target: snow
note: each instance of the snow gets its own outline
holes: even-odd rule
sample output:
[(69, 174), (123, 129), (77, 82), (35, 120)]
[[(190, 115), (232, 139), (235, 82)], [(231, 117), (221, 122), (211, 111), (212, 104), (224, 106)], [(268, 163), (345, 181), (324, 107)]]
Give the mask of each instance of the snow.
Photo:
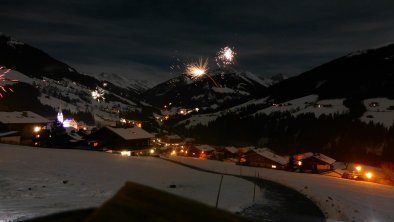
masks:
[(15, 134), (19, 133), (19, 131), (10, 131), (6, 132), (0, 133), (0, 137), (4, 137)]
[(273, 105), (267, 108), (261, 110), (255, 113), (256, 114), (266, 114), (268, 115), (273, 112), (295, 112), (304, 109), (317, 101), (318, 97), (318, 95), (310, 95), (308, 96), (307, 96), (292, 100), (279, 104)]
[(22, 82), (30, 84), (32, 84), (35, 79), (33, 78), (31, 78), (17, 71), (16, 71), (13, 70), (8, 73), (7, 73), (6, 77), (10, 79), (18, 80), (18, 82)]
[(253, 74), (249, 72), (244, 72), (240, 74), (240, 77), (244, 79), (246, 81), (250, 83), (252, 82), (249, 80), (254, 80), (252, 81), (256, 82), (261, 85), (267, 87), (271, 84), (270, 83), (268, 80), (268, 83), (264, 81), (258, 77)]
[(394, 121), (394, 100), (392, 100), (385, 98), (371, 98), (363, 101), (363, 103), (367, 110), (360, 119), (362, 121), (367, 123), (371, 122), (375, 123), (379, 123), (383, 125), (384, 127), (389, 128), (393, 125)]
[[(112, 196), (123, 186), (126, 181), (130, 181), (150, 186), (154, 188), (195, 200), (215, 207), (217, 192), (220, 180), (220, 175), (201, 172), (153, 157), (128, 157), (100, 152), (60, 149), (49, 149), (0, 144), (0, 221), (17, 221), (61, 211), (93, 207), (97, 207)], [(224, 176), (218, 207), (235, 213), (252, 204), (254, 184), (245, 180), (231, 176)], [(257, 201), (262, 201), (260, 191), (256, 190)], [(171, 184), (176, 184), (176, 188), (168, 188)]]
[(209, 145), (196, 145), (198, 146), (194, 146), (198, 149), (204, 151), (213, 151), (216, 149)]
[(151, 85), (148, 81), (142, 80), (131, 80), (120, 75), (113, 73), (100, 73), (102, 74), (94, 75), (95, 78), (104, 82), (109, 82), (121, 88), (128, 89), (128, 88), (133, 89), (140, 92), (144, 91), (149, 88), (151, 87)]
[(242, 166), (224, 162), (209, 160), (203, 161), (189, 158), (175, 157), (171, 157), (171, 159), (182, 161), (182, 163), (203, 168), (209, 170), (237, 175), (243, 175), (254, 176), (258, 174), (260, 177), (280, 183), (296, 190), (300, 192), (317, 204), (327, 217), (327, 221), (394, 221), (394, 213), (392, 203), (394, 199), (394, 187), (374, 183), (350, 180), (313, 174), (307, 174), (260, 168)]
[(233, 90), (234, 89), (224, 87), (212, 87), (212, 90), (217, 93), (226, 94), (232, 94), (236, 92)]
[(217, 112), (215, 113), (207, 114), (195, 115), (185, 120), (179, 122), (177, 125), (181, 125), (185, 124), (185, 128), (190, 128), (198, 125), (202, 125), (206, 126), (211, 122), (215, 121), (217, 118), (221, 116), (221, 112)]
[(297, 154), (295, 157), (296, 160), (301, 160), (306, 159), (311, 157), (315, 157), (315, 158), (320, 160), (331, 165), (332, 163), (333, 165), (336, 161), (336, 160), (323, 154), (319, 153), (318, 153), (306, 152), (308, 153)]
[(18, 112), (14, 111), (16, 112), (0, 112), (0, 122), (5, 124), (16, 123), (47, 123), (51, 122), (51, 121), (35, 113), (30, 111), (26, 111)]
[(154, 135), (151, 134), (142, 129), (137, 127), (129, 128), (116, 128), (108, 126), (106, 126), (106, 128), (115, 133), (126, 140), (142, 139), (153, 138), (154, 138)]
[(233, 153), (234, 154), (239, 152), (238, 148), (234, 147), (225, 147), (225, 149), (231, 153)]
[(12, 38), (8, 41), (7, 40), (7, 44), (10, 46), (15, 48), (15, 46), (20, 45), (24, 45), (24, 43)]
[(283, 157), (274, 153), (270, 150), (267, 148), (261, 148), (259, 149), (253, 149), (253, 151), (262, 156), (275, 162), (279, 163), (283, 165), (286, 165), (288, 162), (289, 161), (288, 158)]
[(318, 118), (322, 115), (337, 114), (343, 114), (349, 112), (349, 109), (345, 106), (343, 104), (344, 98), (340, 98), (338, 99), (320, 100), (315, 103), (317, 104), (309, 106), (295, 113), (294, 115), (297, 116), (301, 114), (309, 113), (313, 113), (314, 114), (316, 118)]
[(331, 165), (332, 164), (335, 162), (336, 162), (336, 160), (325, 155), (320, 153), (318, 153), (314, 155), (315, 158), (327, 163)]

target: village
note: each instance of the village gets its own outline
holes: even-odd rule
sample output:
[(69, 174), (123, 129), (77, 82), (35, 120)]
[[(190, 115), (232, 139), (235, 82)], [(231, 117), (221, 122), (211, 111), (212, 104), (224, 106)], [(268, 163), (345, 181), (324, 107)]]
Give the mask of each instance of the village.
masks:
[(71, 148), (105, 152), (125, 156), (142, 156), (171, 157), (176, 156), (194, 158), (202, 160), (208, 159), (227, 162), (242, 166), (260, 167), (276, 170), (283, 170), (302, 173), (310, 173), (355, 180), (372, 182), (393, 185), (392, 181), (385, 176), (381, 169), (353, 163), (338, 162), (325, 154), (309, 152), (285, 156), (277, 154), (268, 148), (253, 147), (215, 146), (196, 143), (193, 138), (183, 138), (174, 134), (154, 134), (144, 130), (141, 121), (131, 120), (120, 118), (116, 124), (101, 127), (91, 126), (73, 119), (64, 118), (61, 108), (53, 119), (43, 117), (31, 111), (15, 112), (0, 112), (0, 143), (16, 144), (36, 147), (61, 148)]

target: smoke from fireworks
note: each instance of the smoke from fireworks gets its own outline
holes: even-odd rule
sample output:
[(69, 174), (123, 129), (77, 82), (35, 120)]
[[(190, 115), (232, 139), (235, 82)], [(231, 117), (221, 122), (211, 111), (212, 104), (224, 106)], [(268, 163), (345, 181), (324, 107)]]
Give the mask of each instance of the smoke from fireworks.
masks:
[(101, 88), (100, 87), (96, 87), (96, 89), (92, 91), (91, 90), (91, 95), (93, 99), (99, 102), (102, 101), (106, 100), (105, 99), (104, 94), (105, 96), (105, 91)]
[(0, 98), (3, 98), (3, 93), (12, 92), (14, 92), (12, 88), (6, 84), (18, 82), (17, 80), (13, 80), (5, 77), (7, 73), (8, 73), (12, 70), (11, 69), (7, 69), (4, 67), (0, 66)]
[(236, 53), (234, 50), (227, 46), (219, 50), (218, 54), (217, 52), (217, 56), (215, 59), (219, 67), (229, 65), (231, 65), (235, 63), (235, 59)]

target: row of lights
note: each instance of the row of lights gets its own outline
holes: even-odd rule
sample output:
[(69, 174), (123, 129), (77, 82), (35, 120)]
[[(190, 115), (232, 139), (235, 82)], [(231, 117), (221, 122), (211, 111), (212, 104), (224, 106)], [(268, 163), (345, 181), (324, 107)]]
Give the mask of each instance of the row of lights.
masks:
[[(371, 179), (373, 177), (373, 173), (369, 171), (365, 173), (365, 175), (367, 179)], [(358, 173), (361, 173), (362, 169), (362, 166), (358, 165), (360, 166), (356, 166), (355, 168)]]

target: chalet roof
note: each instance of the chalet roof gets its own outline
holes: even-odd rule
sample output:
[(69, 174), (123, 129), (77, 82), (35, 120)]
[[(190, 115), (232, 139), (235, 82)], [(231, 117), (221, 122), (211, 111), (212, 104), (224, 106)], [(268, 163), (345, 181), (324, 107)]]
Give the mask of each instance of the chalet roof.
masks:
[(327, 163), (331, 165), (332, 164), (335, 162), (336, 162), (336, 160), (332, 158), (320, 153), (318, 153), (314, 154), (314, 156), (315, 158)]
[(16, 112), (0, 112), (0, 122), (6, 124), (10, 124), (15, 123), (13, 124), (33, 123), (38, 123), (36, 124), (43, 123), (47, 123), (51, 122), (51, 121), (35, 113), (30, 111), (26, 111), (18, 112), (14, 111)]
[(319, 160), (329, 164), (331, 165), (332, 164), (335, 162), (336, 162), (336, 160), (325, 155), (320, 153), (316, 153), (309, 152), (305, 153), (295, 155), (295, 160), (301, 160), (306, 159), (312, 157), (313, 157)]
[(261, 148), (257, 149), (253, 149), (251, 150), (258, 154), (264, 157), (280, 164), (284, 165), (288, 163), (289, 159), (282, 156), (276, 154), (271, 151), (270, 149), (266, 148)]
[(18, 131), (11, 131), (7, 132), (4, 132), (0, 133), (0, 137), (4, 137), (18, 134), (20, 132)]
[(176, 134), (172, 135), (167, 135), (166, 137), (169, 139), (180, 139), (182, 138), (178, 135), (174, 135)]
[(196, 145), (198, 146), (194, 146), (198, 149), (204, 151), (212, 151), (216, 149), (209, 145)]
[(145, 139), (154, 138), (154, 135), (151, 134), (141, 128), (136, 127), (130, 128), (116, 128), (108, 126), (106, 126), (106, 128), (115, 133), (121, 137), (126, 140)]
[(235, 147), (225, 147), (226, 150), (234, 154), (234, 153), (238, 153), (240, 151)]
[(243, 147), (239, 148), (239, 152), (244, 153), (245, 153), (255, 148), (254, 146), (250, 146), (246, 147)]

